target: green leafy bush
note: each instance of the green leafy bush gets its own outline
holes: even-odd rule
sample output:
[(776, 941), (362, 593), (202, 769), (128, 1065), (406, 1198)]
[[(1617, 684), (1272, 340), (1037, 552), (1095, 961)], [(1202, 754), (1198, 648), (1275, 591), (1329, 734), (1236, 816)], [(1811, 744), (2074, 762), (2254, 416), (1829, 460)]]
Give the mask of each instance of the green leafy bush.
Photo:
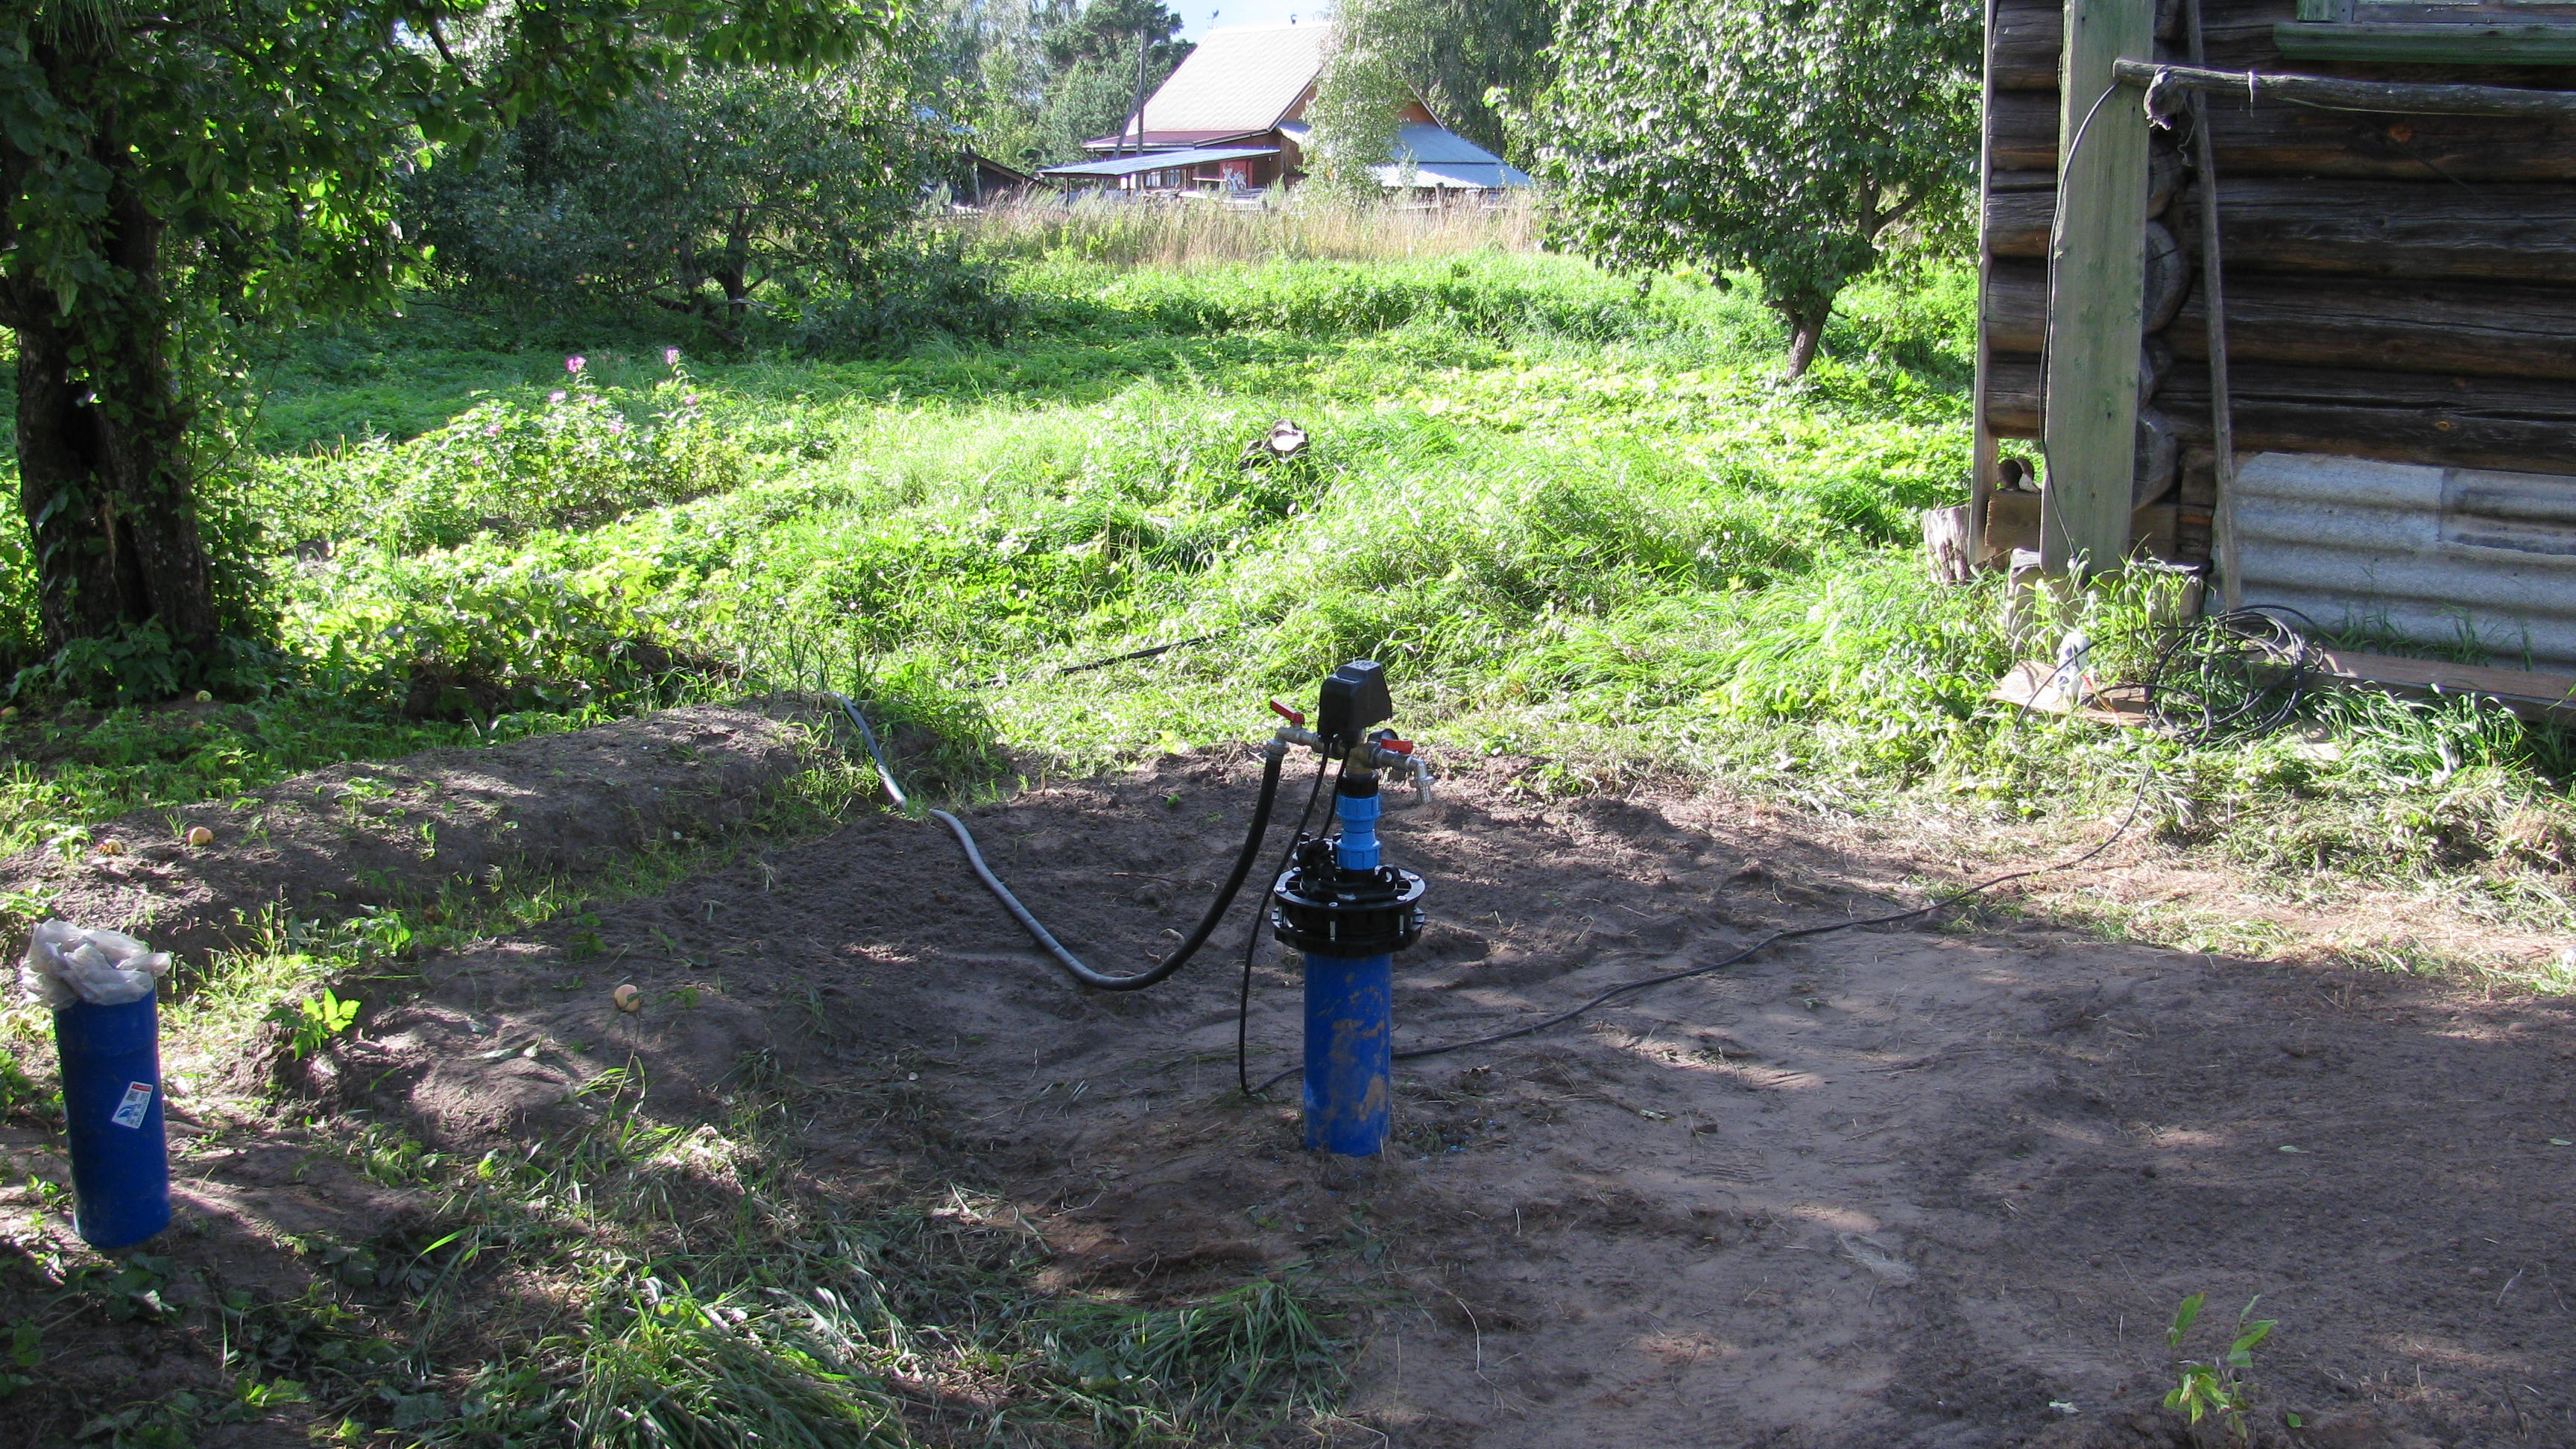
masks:
[(936, 243), (891, 250), (878, 259), (866, 284), (848, 291), (835, 290), (801, 299), (786, 335), (791, 349), (807, 357), (842, 359), (900, 356), (918, 344), (932, 341), (1002, 343), (1023, 320), (1026, 307), (1005, 289), (994, 267), (965, 260), (953, 244)]
[(402, 444), (370, 443), (323, 458), (281, 461), (269, 493), (270, 505), (314, 552), (324, 543), (364, 542), (400, 552), (452, 547), (483, 533), (512, 536), (534, 529), (593, 527), (638, 509), (739, 487), (748, 475), (743, 451), (701, 409), (702, 396), (674, 349), (667, 353), (667, 376), (640, 397), (613, 400), (596, 384), (582, 356), (568, 357), (566, 385), (535, 406), (488, 398), (442, 427)]

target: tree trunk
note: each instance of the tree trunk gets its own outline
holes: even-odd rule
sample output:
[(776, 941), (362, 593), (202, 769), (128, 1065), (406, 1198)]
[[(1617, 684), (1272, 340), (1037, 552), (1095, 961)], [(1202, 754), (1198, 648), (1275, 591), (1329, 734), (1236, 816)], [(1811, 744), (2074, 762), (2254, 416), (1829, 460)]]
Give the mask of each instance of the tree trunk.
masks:
[[(78, 312), (66, 318), (52, 292), (21, 278), (5, 301), (19, 339), (17, 423), (21, 506), (35, 549), (41, 626), (49, 648), (157, 620), (176, 648), (194, 652), (211, 645), (219, 628), (211, 572), (200, 531), (187, 417), (169, 362), (175, 343), (159, 270), (160, 224), (142, 203), (127, 169), (111, 170), (110, 213), (101, 237), (102, 258), (116, 284), (83, 290)], [(118, 154), (103, 142), (102, 160)]]
[(1783, 313), (1791, 332), (1788, 359), (1784, 380), (1794, 381), (1802, 377), (1811, 365), (1818, 351), (1830, 311), (1821, 309), (1808, 314)]
[(727, 316), (732, 326), (739, 327), (747, 314), (750, 303), (747, 282), (751, 217), (748, 207), (737, 210), (728, 231), (727, 243), (720, 265), (712, 272), (727, 298)]

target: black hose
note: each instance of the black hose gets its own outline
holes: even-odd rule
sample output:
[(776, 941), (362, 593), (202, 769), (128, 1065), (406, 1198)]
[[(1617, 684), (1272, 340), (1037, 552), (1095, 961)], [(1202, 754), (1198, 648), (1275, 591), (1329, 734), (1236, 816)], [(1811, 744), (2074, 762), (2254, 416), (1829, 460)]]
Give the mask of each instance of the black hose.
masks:
[[(1248, 1015), (1253, 973), (1258, 944), (1268, 923), (1257, 913), (1244, 938), (1239, 989), (1235, 1061), (1239, 1086), (1247, 1098), (1254, 1093), (1248, 1079)], [(1328, 767), (1335, 762), (1329, 757), (1319, 759), (1313, 783), (1298, 822), (1278, 860), (1272, 879), (1285, 873), (1298, 843), (1306, 839), (1306, 828), (1321, 793)]]
[[(1192, 934), (1169, 956), (1143, 972), (1121, 976), (1097, 972), (1067, 950), (988, 867), (967, 827), (954, 815), (936, 808), (926, 813), (952, 831), (976, 875), (1038, 945), (1080, 984), (1104, 991), (1135, 991), (1156, 985), (1172, 976), (1207, 942), (1228, 912), (1257, 859), (1274, 810), (1285, 751), (1275, 748), (1267, 752), (1261, 786), (1252, 820), (1229, 875)], [(899, 809), (910, 805), (882, 754), (875, 735), (851, 698), (835, 693), (830, 696), (839, 703), (861, 734), (886, 790)]]
[(976, 875), (1028, 933), (1072, 978), (1084, 985), (1106, 991), (1142, 990), (1169, 978), (1201, 948), (1220, 925), (1257, 859), (1275, 805), (1284, 751), (1267, 751), (1262, 781), (1252, 821), (1228, 877), (1193, 932), (1172, 954), (1144, 972), (1123, 976), (1108, 975), (1092, 969), (1064, 948), (988, 867), (963, 823), (946, 811), (933, 810), (928, 813), (948, 827), (956, 837)]

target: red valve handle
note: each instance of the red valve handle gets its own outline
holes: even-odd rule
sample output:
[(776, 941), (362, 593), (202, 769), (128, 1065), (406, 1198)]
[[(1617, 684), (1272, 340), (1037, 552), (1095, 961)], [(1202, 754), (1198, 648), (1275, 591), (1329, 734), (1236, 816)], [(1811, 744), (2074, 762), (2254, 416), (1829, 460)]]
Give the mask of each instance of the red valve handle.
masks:
[(1388, 737), (1375, 742), (1393, 752), (1409, 756), (1415, 749), (1414, 743), (1398, 738)]
[(1306, 714), (1272, 699), (1267, 703), (1273, 712), (1289, 722), (1292, 726), (1303, 728), (1306, 723)]

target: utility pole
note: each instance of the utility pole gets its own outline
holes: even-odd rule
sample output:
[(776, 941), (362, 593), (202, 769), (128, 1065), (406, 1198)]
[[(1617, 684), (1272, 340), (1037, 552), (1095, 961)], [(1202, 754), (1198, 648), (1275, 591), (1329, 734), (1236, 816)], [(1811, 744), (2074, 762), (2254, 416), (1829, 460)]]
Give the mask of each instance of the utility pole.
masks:
[[(1138, 32), (1138, 59), (1131, 117), (1135, 129), (1137, 154), (1142, 155), (1145, 151), (1142, 121), (1142, 109), (1146, 99), (1145, 91), (1149, 48), (1149, 30), (1141, 25)], [(1122, 130), (1119, 154), (1124, 154), (1124, 134)]]

